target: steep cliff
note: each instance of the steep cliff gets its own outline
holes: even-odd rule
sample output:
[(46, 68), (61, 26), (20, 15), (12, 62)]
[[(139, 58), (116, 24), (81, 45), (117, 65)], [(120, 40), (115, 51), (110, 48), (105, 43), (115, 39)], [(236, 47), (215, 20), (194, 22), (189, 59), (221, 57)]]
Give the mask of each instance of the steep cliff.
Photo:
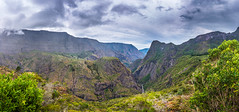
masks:
[[(147, 54), (144, 59), (143, 59), (141, 63), (142, 63), (135, 72), (134, 75), (138, 80), (149, 75), (150, 75), (150, 79), (156, 79), (160, 74), (164, 73), (167, 69), (168, 68), (172, 66), (174, 62), (174, 56), (176, 53), (176, 49), (174, 44), (170, 43), (168, 44), (162, 43), (158, 41), (153, 41), (149, 50)], [(162, 70), (158, 71), (157, 70), (158, 68)]]

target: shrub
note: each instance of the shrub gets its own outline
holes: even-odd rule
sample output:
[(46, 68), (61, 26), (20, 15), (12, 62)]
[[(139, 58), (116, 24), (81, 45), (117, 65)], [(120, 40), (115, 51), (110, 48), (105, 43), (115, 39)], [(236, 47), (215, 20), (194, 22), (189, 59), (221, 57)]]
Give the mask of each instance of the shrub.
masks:
[(39, 111), (42, 102), (43, 92), (40, 88), (37, 87), (38, 83), (35, 78), (34, 74), (23, 73), (23, 74), (14, 79), (13, 74), (4, 75), (0, 75), (0, 111), (15, 112), (35, 111)]
[(193, 96), (190, 100), (191, 103), (193, 108), (198, 108), (202, 111), (225, 111), (230, 112), (239, 111), (239, 91), (238, 93), (239, 87), (239, 42), (235, 40), (230, 40), (228, 41), (224, 41), (219, 47), (212, 50), (209, 50), (209, 56), (208, 60), (204, 61), (203, 67), (195, 73), (194, 78), (194, 82), (195, 92)]

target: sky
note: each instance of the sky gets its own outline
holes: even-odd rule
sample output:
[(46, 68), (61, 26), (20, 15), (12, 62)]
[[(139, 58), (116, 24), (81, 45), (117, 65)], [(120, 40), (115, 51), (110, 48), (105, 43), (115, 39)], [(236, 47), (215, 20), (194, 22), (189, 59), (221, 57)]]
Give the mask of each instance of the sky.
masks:
[(171, 42), (175, 44), (180, 44), (198, 35), (213, 31), (234, 32), (239, 25), (239, 0), (0, 0), (0, 28), (13, 29), (47, 30), (52, 31), (67, 32), (72, 35), (78, 37), (85, 37), (95, 39), (101, 42), (118, 42), (132, 44), (139, 49), (145, 48), (149, 48), (152, 41), (157, 40), (167, 43)]

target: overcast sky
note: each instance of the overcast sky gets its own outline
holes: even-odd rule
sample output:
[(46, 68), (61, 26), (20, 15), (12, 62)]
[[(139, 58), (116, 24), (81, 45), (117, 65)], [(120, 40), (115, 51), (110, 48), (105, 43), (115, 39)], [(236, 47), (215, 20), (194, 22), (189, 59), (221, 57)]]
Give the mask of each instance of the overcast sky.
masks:
[(179, 44), (188, 40), (189, 39), (201, 34), (213, 31), (233, 32), (239, 25), (239, 0), (0, 0), (0, 27), (10, 29), (25, 29), (44, 30), (68, 32), (70, 34), (79, 37), (86, 37), (96, 39), (102, 42), (121, 42), (135, 45), (138, 49), (149, 47), (153, 40), (158, 40), (162, 42)]

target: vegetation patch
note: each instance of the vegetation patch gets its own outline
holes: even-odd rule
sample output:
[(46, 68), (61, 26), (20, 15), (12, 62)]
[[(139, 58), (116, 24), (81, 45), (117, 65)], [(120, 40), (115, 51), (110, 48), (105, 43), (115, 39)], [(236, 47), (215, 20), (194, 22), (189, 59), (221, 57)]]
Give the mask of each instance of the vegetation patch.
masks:
[(35, 74), (28, 73), (24, 73), (18, 76), (14, 76), (13, 74), (1, 75), (0, 76), (0, 110), (3, 111), (13, 112), (18, 111), (22, 112), (25, 111), (37, 111), (41, 108), (43, 99), (43, 93), (42, 89), (38, 88), (38, 83), (35, 77)]

